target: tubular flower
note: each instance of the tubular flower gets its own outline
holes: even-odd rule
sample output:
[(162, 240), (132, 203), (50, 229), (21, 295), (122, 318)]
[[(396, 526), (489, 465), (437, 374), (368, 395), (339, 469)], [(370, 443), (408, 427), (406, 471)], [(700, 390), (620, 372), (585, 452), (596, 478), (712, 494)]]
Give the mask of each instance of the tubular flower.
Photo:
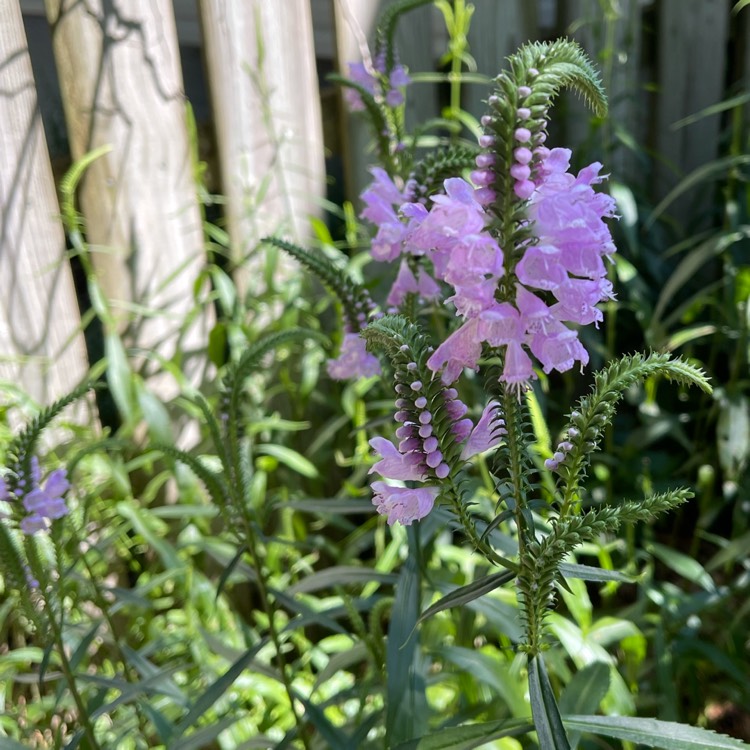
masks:
[(70, 488), (66, 470), (62, 467), (51, 472), (42, 486), (41, 472), (37, 457), (33, 456), (30, 461), (29, 477), (21, 476), (13, 483), (0, 478), (0, 501), (20, 502), (26, 514), (20, 521), (21, 530), (26, 534), (32, 534), (49, 528), (51, 520), (62, 518), (69, 512), (64, 496)]

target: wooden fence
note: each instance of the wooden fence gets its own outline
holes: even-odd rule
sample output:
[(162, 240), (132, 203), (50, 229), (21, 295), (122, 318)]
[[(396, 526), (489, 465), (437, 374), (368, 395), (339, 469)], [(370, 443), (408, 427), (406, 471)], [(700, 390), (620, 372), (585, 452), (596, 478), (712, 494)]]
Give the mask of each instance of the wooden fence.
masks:
[[(106, 143), (112, 148), (87, 171), (78, 196), (96, 273), (115, 314), (115, 323), (128, 349), (172, 357), (176, 348), (201, 350), (214, 317), (209, 305), (181, 335), (176, 328), (192, 305), (195, 283), (204, 263), (203, 210), (196, 190), (184, 91), (196, 90), (196, 80), (205, 77), (204, 96), (210, 104), (220, 190), (226, 197), (224, 216), (232, 257), (239, 261), (265, 232), (281, 230), (303, 242), (327, 192), (324, 156), (340, 157), (349, 197), (355, 196), (365, 177), (365, 135), (340, 109), (338, 96), (317, 74), (358, 58), (382, 3), (375, 0), (207, 0), (121, 0), (0, 0), (0, 379), (45, 403), (78, 384), (89, 369), (77, 296), (67, 256), (47, 141), (56, 143), (53, 159), (69, 162)], [(730, 0), (477, 0), (469, 42), (480, 71), (495, 74), (506, 56), (527, 39), (552, 39), (565, 32), (578, 38), (602, 67), (612, 103), (613, 143), (632, 141), (663, 156), (649, 182), (660, 195), (684, 173), (717, 157), (722, 120), (719, 114), (675, 130), (674, 124), (750, 83), (750, 8), (732, 17)], [(413, 71), (434, 70), (446, 40), (439, 12), (425, 6), (407, 15), (398, 35), (402, 59)], [(408, 118), (439, 114), (440, 98), (437, 86), (413, 86)], [(587, 121), (571, 106), (563, 133), (570, 144), (588, 133)], [(623, 147), (610, 168), (633, 183), (644, 179)], [(480, 116), (486, 88), (466, 86), (464, 106)], [(253, 275), (238, 269), (239, 288), (253, 293)], [(163, 398), (174, 396), (174, 387), (164, 383), (156, 388)], [(201, 44), (206, 68), (202, 73), (195, 52)], [(62, 119), (68, 138), (58, 137)], [(63, 113), (53, 111), (58, 96)]]

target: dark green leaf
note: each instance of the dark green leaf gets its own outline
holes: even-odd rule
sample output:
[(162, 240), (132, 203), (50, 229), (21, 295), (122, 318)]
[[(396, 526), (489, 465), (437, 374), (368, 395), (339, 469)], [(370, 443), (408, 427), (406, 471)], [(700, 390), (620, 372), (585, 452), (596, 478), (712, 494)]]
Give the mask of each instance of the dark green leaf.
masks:
[(550, 684), (543, 658), (539, 654), (530, 659), (528, 667), (529, 691), (533, 720), (539, 739), (540, 746), (546, 750), (570, 750), (569, 744), (552, 688)]
[(420, 624), (437, 613), (450, 608), (463, 605), (475, 600), (501, 586), (511, 580), (516, 574), (512, 571), (505, 571), (484, 577), (464, 586), (459, 587), (443, 597), (437, 602), (431, 606), (419, 617), (417, 624)]
[(568, 716), (563, 721), (570, 729), (628, 741), (633, 743), (666, 750), (750, 750), (750, 746), (739, 740), (718, 734), (712, 731), (673, 722), (660, 721), (655, 719), (611, 716), (607, 717), (595, 716)]
[(534, 730), (534, 726), (525, 719), (511, 719), (507, 720), (486, 722), (442, 729), (436, 732), (397, 745), (393, 750), (471, 750), (487, 743), (492, 740), (507, 737), (524, 735)]
[(638, 579), (623, 572), (574, 563), (560, 563), (559, 568), (562, 575), (566, 578), (571, 578), (594, 582), (599, 582), (604, 583), (613, 581), (624, 583), (633, 583)]

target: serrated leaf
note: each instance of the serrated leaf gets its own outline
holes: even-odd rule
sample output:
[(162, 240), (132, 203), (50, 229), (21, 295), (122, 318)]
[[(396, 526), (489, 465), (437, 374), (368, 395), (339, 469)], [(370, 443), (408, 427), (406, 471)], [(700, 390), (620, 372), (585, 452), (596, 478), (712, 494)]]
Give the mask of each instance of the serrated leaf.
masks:
[(663, 750), (750, 750), (750, 746), (739, 740), (704, 729), (677, 723), (644, 718), (608, 716), (567, 716), (563, 721), (569, 729), (623, 740)]
[(501, 586), (516, 576), (513, 571), (505, 571), (484, 577), (464, 586), (459, 587), (442, 598), (423, 612), (417, 621), (417, 625), (441, 611), (466, 604), (475, 600)]
[(546, 750), (570, 750), (570, 746), (546, 669), (543, 659), (539, 654), (530, 659), (528, 667), (529, 693), (533, 720), (539, 739), (540, 746)]

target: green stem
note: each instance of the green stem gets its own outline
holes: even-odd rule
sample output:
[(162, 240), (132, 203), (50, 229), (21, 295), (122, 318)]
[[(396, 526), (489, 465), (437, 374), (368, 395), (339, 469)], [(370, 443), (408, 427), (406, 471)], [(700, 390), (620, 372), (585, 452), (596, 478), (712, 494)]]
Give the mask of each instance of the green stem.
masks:
[(102, 750), (98, 742), (84, 702), (77, 688), (75, 677), (66, 653), (61, 629), (57, 622), (53, 612), (51, 612), (48, 621), (52, 630), (55, 644), (59, 653), (62, 671), (78, 711), (79, 721), (91, 746), (91, 750)]
[(470, 541), (477, 551), (485, 555), (488, 560), (514, 571), (518, 572), (518, 565), (512, 561), (498, 554), (487, 541), (482, 538), (477, 531), (475, 524), (461, 498), (460, 492), (451, 480), (449, 487), (449, 498), (452, 504), (454, 511), (460, 522), (463, 529)]
[(294, 693), (285, 660), (281, 648), (281, 643), (275, 623), (275, 608), (272, 604), (265, 581), (263, 568), (258, 556), (257, 539), (251, 523), (245, 518), (245, 529), (247, 545), (251, 555), (253, 567), (256, 574), (258, 591), (262, 608), (268, 618), (268, 625), (269, 635), (274, 646), (276, 661), (299, 735), (305, 750), (312, 750), (305, 732), (304, 722), (297, 711)]

